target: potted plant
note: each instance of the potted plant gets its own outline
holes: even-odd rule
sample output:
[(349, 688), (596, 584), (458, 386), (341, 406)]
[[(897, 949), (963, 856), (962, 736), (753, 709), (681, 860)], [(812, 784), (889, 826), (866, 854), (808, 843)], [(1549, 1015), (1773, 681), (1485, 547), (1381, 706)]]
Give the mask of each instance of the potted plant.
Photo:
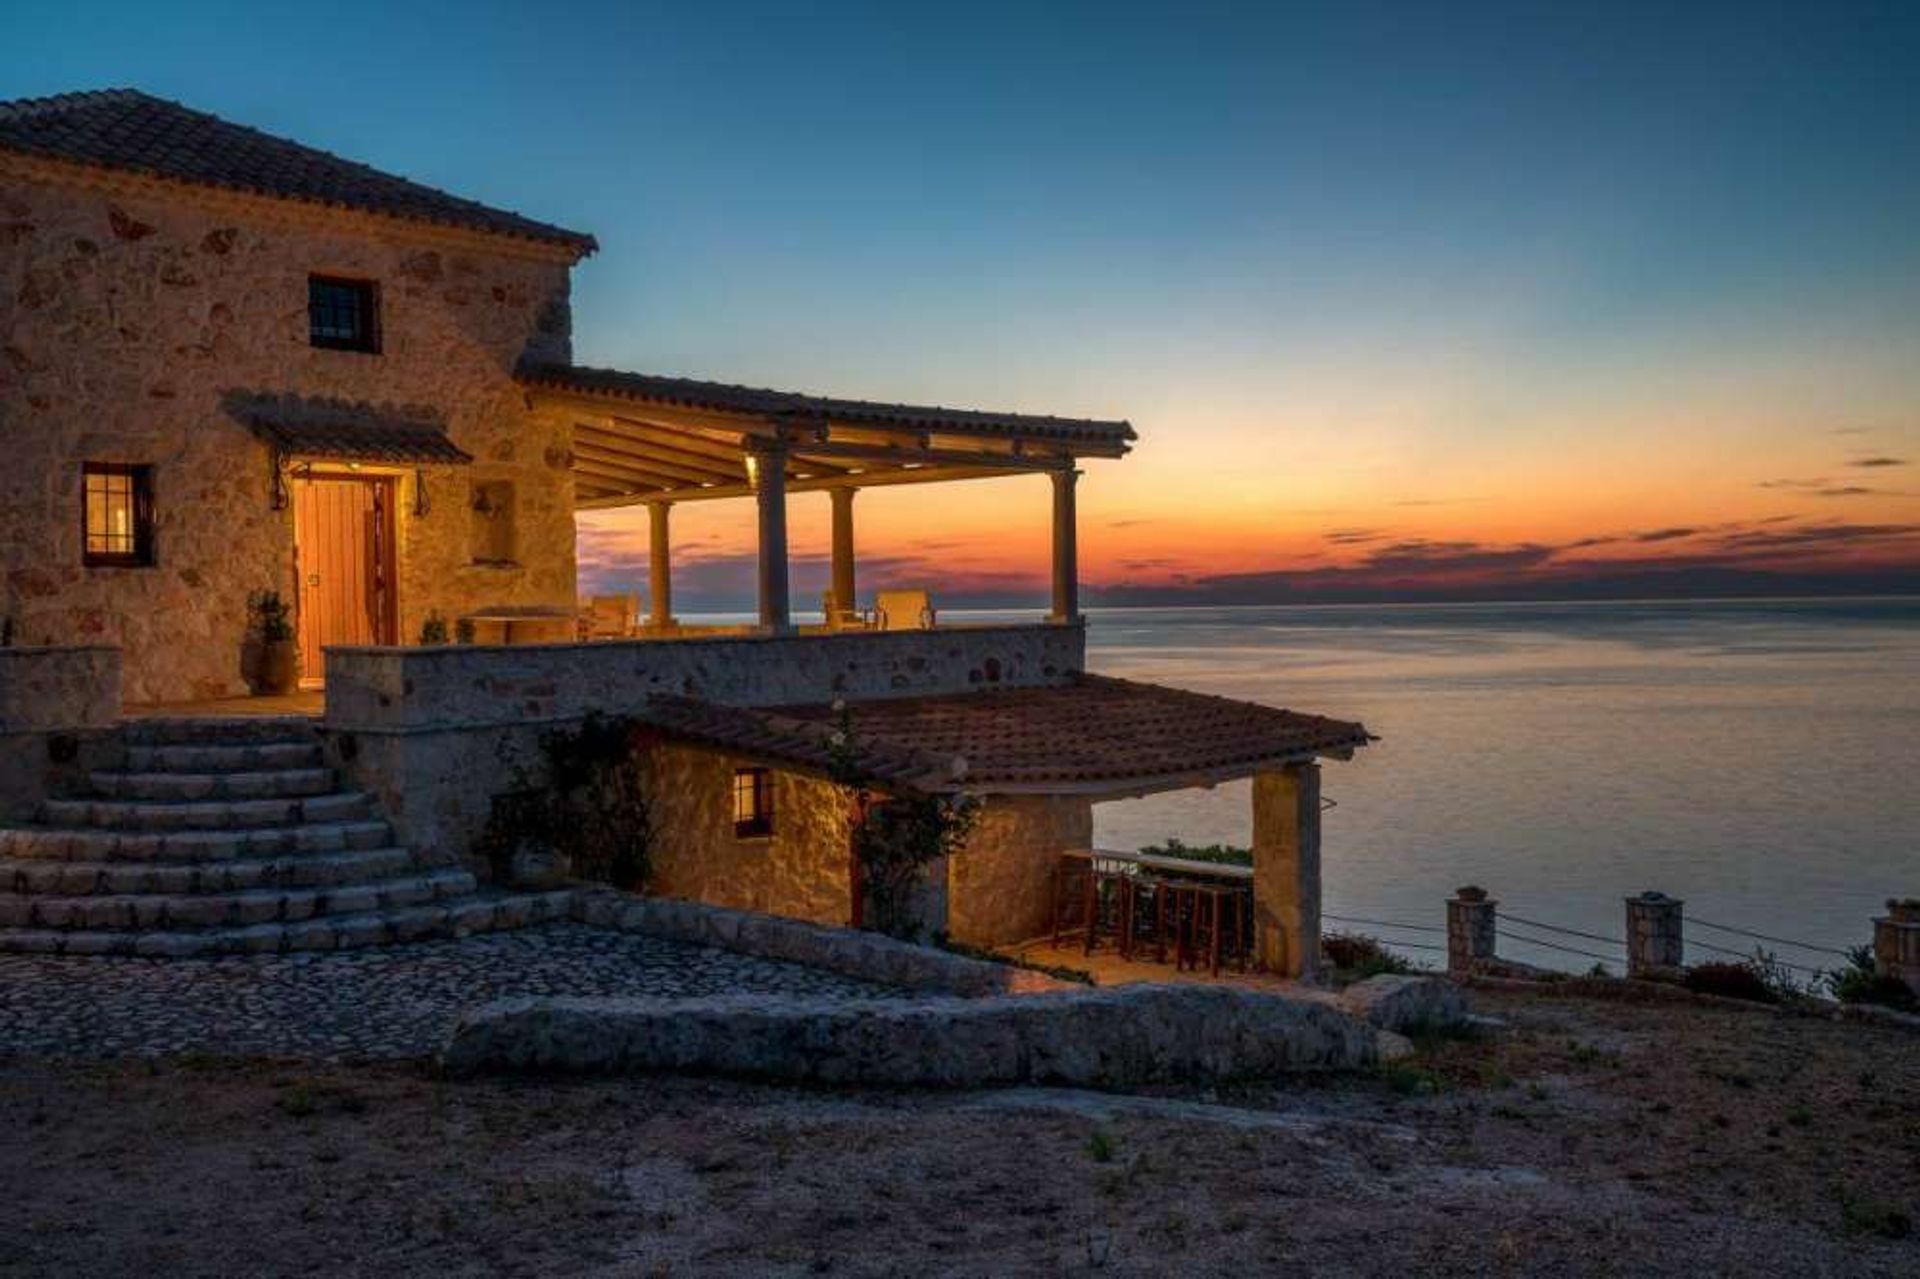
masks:
[(248, 598), (252, 627), (258, 647), (256, 662), (255, 691), (257, 695), (282, 696), (297, 692), (300, 669), (300, 655), (289, 608), (276, 590), (259, 591)]

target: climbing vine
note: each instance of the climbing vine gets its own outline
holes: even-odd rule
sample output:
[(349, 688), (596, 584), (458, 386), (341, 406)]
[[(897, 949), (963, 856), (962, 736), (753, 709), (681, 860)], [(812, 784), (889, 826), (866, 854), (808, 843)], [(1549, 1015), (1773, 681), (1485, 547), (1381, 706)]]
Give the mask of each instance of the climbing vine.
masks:
[(848, 795), (853, 854), (863, 893), (862, 927), (894, 936), (916, 938), (924, 929), (916, 907), (930, 865), (963, 852), (981, 807), (976, 797), (964, 794), (879, 793), (858, 741), (850, 708), (837, 702), (838, 723), (829, 737), (829, 775)]
[(574, 877), (633, 890), (643, 888), (650, 876), (650, 815), (639, 763), (646, 730), (634, 719), (594, 712), (576, 727), (547, 730), (539, 739), (541, 766), (537, 778), (516, 761), (516, 788), (493, 799), (491, 815), (479, 842), (497, 880), (511, 879), (514, 854), (528, 849), (550, 850), (564, 859)]

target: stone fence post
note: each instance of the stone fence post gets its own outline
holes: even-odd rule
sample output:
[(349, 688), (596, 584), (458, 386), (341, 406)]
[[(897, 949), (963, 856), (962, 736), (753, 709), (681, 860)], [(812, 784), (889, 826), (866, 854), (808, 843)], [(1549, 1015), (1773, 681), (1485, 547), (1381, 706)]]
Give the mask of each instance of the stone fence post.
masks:
[(1874, 918), (1874, 952), (1876, 963), (1880, 970), (1906, 983), (1916, 994), (1920, 994), (1920, 898), (1888, 899), (1888, 915)]
[(1473, 885), (1456, 889), (1456, 895), (1447, 901), (1447, 930), (1448, 970), (1451, 975), (1464, 976), (1495, 959), (1497, 902), (1489, 898), (1484, 890)]
[(1630, 977), (1654, 976), (1684, 968), (1683, 901), (1652, 890), (1625, 899), (1626, 911), (1627, 970)]

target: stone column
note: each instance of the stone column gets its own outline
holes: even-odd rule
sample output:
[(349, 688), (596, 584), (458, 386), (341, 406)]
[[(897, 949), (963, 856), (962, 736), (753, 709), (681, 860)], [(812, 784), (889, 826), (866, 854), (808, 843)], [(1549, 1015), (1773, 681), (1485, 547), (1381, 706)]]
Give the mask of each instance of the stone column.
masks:
[(1874, 918), (1874, 952), (1876, 964), (1880, 971), (1906, 983), (1916, 994), (1920, 996), (1920, 898), (1888, 899), (1888, 915)]
[(756, 441), (749, 445), (748, 468), (758, 505), (758, 603), (760, 628), (770, 634), (787, 634), (792, 632), (789, 586), (786, 505), (785, 445), (768, 441)]
[(831, 489), (829, 493), (832, 505), (831, 550), (832, 558), (831, 605), (827, 620), (830, 625), (839, 626), (849, 621), (857, 608), (854, 549), (853, 501), (858, 489), (850, 486)]
[(1627, 972), (1630, 977), (1653, 976), (1684, 968), (1683, 920), (1683, 902), (1655, 891), (1649, 891), (1626, 899)]
[(666, 502), (649, 503), (650, 527), (650, 564), (649, 583), (651, 610), (650, 625), (655, 630), (669, 630), (674, 624), (671, 599), (670, 504)]
[(1253, 886), (1257, 955), (1266, 971), (1293, 978), (1311, 977), (1319, 964), (1321, 887), (1320, 768), (1313, 762), (1257, 772), (1253, 779)]
[(1497, 902), (1487, 897), (1484, 889), (1468, 886), (1456, 890), (1456, 895), (1447, 901), (1448, 970), (1451, 975), (1462, 976), (1471, 973), (1478, 965), (1495, 960)]
[(1052, 564), (1052, 607), (1049, 620), (1056, 623), (1070, 623), (1078, 620), (1077, 575), (1077, 532), (1076, 487), (1080, 472), (1069, 465), (1051, 473), (1053, 492)]

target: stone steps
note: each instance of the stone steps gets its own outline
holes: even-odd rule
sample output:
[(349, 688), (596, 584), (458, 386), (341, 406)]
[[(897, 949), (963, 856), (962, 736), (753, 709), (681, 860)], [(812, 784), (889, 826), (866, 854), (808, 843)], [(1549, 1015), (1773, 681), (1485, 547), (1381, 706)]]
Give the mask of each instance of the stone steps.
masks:
[(0, 829), (0, 952), (177, 957), (335, 950), (518, 927), (571, 915), (572, 892), (501, 894), (481, 891), (468, 869), (429, 866), (417, 853), (394, 845), (394, 833), (372, 795), (340, 790), (336, 772), (326, 767), (313, 720), (300, 717), (208, 719), (140, 719), (122, 725), (123, 769), (94, 772), (88, 797), (47, 800), (35, 826)]
[(236, 891), (175, 894), (98, 894), (79, 896), (0, 893), (0, 929), (39, 929), (96, 931), (159, 931), (294, 922), (330, 915), (351, 915), (400, 910), (473, 894), (477, 883), (465, 870), (438, 870), (423, 874), (355, 884), (293, 889), (266, 888)]
[(190, 801), (216, 799), (302, 798), (325, 795), (335, 790), (336, 780), (331, 768), (311, 767), (253, 771), (181, 772), (104, 771), (91, 774), (92, 788), (102, 797), (156, 801)]
[(42, 818), (47, 825), (58, 827), (102, 827), (134, 832), (222, 830), (361, 820), (374, 815), (372, 797), (360, 792), (338, 792), (298, 799), (242, 799), (187, 801), (92, 799), (49, 800), (43, 805)]
[(273, 744), (297, 743), (315, 743), (316, 720), (310, 716), (252, 716), (193, 718), (137, 718), (125, 721), (120, 728), (121, 740), (130, 748), (174, 746), (254, 747)]
[(147, 862), (114, 860), (0, 859), (0, 893), (81, 896), (99, 894), (190, 894), (262, 889), (316, 888), (388, 879), (420, 868), (412, 850), (391, 846), (364, 850), (295, 854), (261, 858), (243, 857), (223, 861)]
[(358, 821), (309, 823), (228, 830), (187, 830), (160, 832), (128, 832), (98, 827), (24, 827), (0, 829), (0, 857), (19, 859), (198, 863), (223, 861), (237, 858), (377, 849), (389, 845), (394, 834), (385, 820), (372, 818)]
[(234, 745), (130, 745), (126, 748), (125, 767), (129, 772), (148, 773), (181, 772), (242, 772), (319, 766), (322, 761), (322, 752), (317, 742), (310, 740), (286, 740)]
[(334, 914), (297, 921), (199, 928), (130, 930), (27, 928), (0, 929), (0, 952), (81, 955), (108, 955), (182, 958), (345, 950), (511, 929), (568, 918), (572, 907), (572, 890), (528, 894), (469, 894), (433, 904), (354, 914)]

